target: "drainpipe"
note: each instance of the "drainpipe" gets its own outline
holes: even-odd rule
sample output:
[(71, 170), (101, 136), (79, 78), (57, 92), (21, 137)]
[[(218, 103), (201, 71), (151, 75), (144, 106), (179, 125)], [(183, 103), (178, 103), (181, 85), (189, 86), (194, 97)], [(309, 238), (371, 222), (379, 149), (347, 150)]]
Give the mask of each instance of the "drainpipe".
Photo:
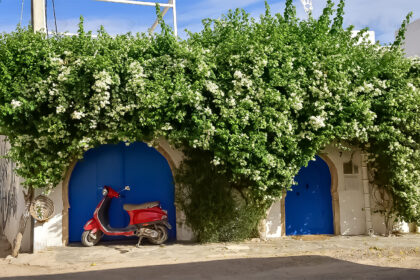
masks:
[(368, 154), (364, 153), (362, 155), (361, 153), (362, 161), (362, 180), (364, 196), (364, 204), (366, 223), (366, 233), (367, 235), (372, 236), (374, 233), (372, 225), (371, 205), (370, 200), (370, 192), (368, 174), (367, 162), (368, 158)]

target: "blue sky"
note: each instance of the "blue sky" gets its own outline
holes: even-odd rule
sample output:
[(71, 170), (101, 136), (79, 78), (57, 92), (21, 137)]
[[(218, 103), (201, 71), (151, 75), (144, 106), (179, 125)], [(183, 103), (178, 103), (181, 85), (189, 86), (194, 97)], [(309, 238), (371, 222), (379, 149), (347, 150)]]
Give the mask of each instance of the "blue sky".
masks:
[[(100, 2), (92, 0), (55, 0), (58, 28), (58, 32), (76, 32), (79, 15), (83, 15), (85, 19), (85, 25), (87, 29), (95, 31), (102, 24), (110, 34), (117, 34), (129, 32), (146, 32), (155, 19), (154, 7), (138, 6), (123, 4)], [(353, 24), (358, 29), (368, 27), (376, 33), (376, 39), (384, 43), (392, 42), (395, 33), (405, 16), (410, 11), (414, 12), (413, 20), (420, 18), (420, 0), (346, 0), (345, 19), (345, 25)], [(264, 11), (264, 0), (177, 0), (178, 24), (181, 37), (185, 36), (184, 29), (198, 32), (201, 28), (201, 20), (208, 17), (217, 18), (228, 10), (239, 7), (244, 9), (256, 17)], [(20, 20), (22, 0), (0, 0), (0, 32), (10, 31), (14, 29)], [(285, 0), (268, 0), (273, 12), (283, 12)], [(30, 0), (24, 0), (23, 25), (27, 25), (30, 21)], [(325, 5), (326, 0), (313, 0), (315, 16), (319, 15)], [(53, 30), (52, 0), (47, 0), (48, 10), (48, 28)], [(300, 0), (295, 0), (299, 17), (305, 16)], [(164, 18), (167, 22), (172, 24), (172, 13), (168, 13)], [(160, 0), (161, 4), (167, 1)]]

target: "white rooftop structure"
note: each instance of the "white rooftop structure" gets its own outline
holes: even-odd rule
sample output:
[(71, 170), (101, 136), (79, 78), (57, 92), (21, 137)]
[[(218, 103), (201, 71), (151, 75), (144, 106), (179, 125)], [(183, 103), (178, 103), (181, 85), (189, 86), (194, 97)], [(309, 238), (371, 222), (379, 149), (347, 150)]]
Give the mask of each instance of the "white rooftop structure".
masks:
[[(147, 6), (156, 6), (158, 3), (160, 7), (164, 7), (164, 9), (162, 12), (162, 17), (167, 13), (170, 8), (172, 8), (173, 14), (174, 35), (177, 36), (177, 23), (176, 4), (176, 0), (170, 0), (166, 3), (162, 3), (157, 1), (148, 1), (128, 0), (97, 0), (95, 1), (110, 2), (124, 4), (138, 5)], [(153, 32), (159, 23), (157, 19), (156, 19), (154, 23), (149, 30), (149, 32)]]
[(407, 56), (419, 56), (420, 58), (420, 18), (419, 18), (407, 26), (407, 30), (403, 46), (402, 46), (405, 50)]
[[(373, 31), (366, 31), (365, 34), (365, 36), (367, 36), (368, 41), (373, 44), (376, 42), (375, 36), (375, 32)], [(353, 30), (352, 33), (353, 37), (354, 37), (361, 31), (359, 30)]]

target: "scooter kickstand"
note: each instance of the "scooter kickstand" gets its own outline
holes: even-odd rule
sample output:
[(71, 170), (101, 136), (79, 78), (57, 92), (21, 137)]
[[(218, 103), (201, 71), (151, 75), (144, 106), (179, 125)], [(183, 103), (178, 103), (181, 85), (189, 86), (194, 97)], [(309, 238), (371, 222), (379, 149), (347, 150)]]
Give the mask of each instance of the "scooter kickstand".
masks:
[(143, 238), (143, 236), (140, 236), (137, 244), (136, 245), (137, 248), (140, 248), (141, 246), (141, 242)]

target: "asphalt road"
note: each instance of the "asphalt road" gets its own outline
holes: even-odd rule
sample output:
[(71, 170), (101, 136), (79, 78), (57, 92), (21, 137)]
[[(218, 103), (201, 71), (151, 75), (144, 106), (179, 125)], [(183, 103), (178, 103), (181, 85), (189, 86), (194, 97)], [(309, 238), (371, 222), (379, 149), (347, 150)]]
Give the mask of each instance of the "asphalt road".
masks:
[(0, 279), (29, 279), (33, 280), (66, 279), (118, 279), (145, 279), (149, 280), (169, 279), (173, 280), (206, 279), (335, 279), (413, 279), (420, 280), (420, 233), (390, 237), (349, 236), (316, 236), (288, 237), (266, 241), (246, 241), (242, 242), (198, 244), (190, 243), (172, 243), (160, 246), (145, 244), (139, 248), (134, 247), (136, 240), (103, 242), (93, 247), (84, 247), (77, 243), (64, 247), (56, 247), (33, 254), (20, 254), (18, 258), (0, 258)]
[(57, 280), (78, 279), (99, 279), (103, 280), (146, 279), (160, 280), (161, 279), (181, 280), (198, 279), (236, 279), (240, 280), (253, 279), (406, 279), (420, 279), (420, 270), (384, 267), (357, 264), (328, 257), (322, 256), (309, 256), (233, 259), (191, 263), (138, 267), (93, 271), (69, 273), (62, 274), (0, 278), (5, 279)]

